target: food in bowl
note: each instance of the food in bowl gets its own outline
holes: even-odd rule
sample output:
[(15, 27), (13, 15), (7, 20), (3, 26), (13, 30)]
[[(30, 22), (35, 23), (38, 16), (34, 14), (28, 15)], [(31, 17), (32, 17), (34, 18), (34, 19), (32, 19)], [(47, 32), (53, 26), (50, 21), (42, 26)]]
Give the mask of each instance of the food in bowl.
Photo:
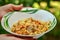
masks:
[(18, 20), (18, 22), (14, 23), (12, 26), (11, 31), (18, 34), (27, 35), (33, 35), (40, 34), (47, 31), (49, 28), (50, 20), (49, 22), (45, 22), (33, 19), (32, 17), (28, 18), (22, 20)]

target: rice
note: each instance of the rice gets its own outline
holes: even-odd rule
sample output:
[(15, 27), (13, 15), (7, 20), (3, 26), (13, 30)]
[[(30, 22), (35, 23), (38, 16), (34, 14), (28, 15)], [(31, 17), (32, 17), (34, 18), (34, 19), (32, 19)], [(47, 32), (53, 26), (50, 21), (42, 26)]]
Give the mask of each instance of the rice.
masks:
[(34, 20), (32, 17), (28, 18), (21, 20), (17, 20), (19, 21), (14, 24), (13, 25), (11, 29), (11, 31), (18, 34), (27, 35), (33, 35), (40, 34), (47, 31), (49, 28), (49, 26), (50, 22), (45, 22), (37, 20), (35, 20)]

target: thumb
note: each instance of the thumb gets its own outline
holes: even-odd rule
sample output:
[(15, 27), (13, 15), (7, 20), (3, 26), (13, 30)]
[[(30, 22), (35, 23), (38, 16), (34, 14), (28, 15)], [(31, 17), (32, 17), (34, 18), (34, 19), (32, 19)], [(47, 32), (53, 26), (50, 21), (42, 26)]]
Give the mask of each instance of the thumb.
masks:
[(21, 10), (23, 8), (23, 4), (19, 5), (13, 5), (13, 10)]

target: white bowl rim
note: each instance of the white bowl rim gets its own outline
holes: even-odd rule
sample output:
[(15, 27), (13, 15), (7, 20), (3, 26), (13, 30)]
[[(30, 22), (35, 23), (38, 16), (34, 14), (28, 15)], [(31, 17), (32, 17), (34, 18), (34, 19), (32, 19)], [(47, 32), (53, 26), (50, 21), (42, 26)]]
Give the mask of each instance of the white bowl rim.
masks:
[[(37, 34), (37, 35), (20, 35), (20, 34), (18, 34), (11, 32), (4, 27), (3, 25), (3, 21), (4, 21), (4, 16), (6, 16), (4, 15), (1, 21), (1, 25), (2, 25), (2, 27), (8, 32), (15, 35), (18, 35), (18, 36), (27, 36), (27, 37), (33, 37), (38, 35), (40, 35), (40, 34)], [(53, 27), (51, 29), (41, 34), (41, 36), (50, 31), (55, 27), (56, 24), (57, 24), (57, 20), (56, 20), (56, 23), (53, 28)], [(36, 8), (32, 8), (32, 9), (36, 9)], [(45, 11), (44, 9), (43, 11)], [(53, 14), (51, 13), (55, 17)], [(48, 12), (48, 11), (47, 11)], [(49, 13), (50, 13), (50, 12)], [(7, 15), (7, 14), (6, 14)], [(56, 19), (56, 18), (55, 18)]]

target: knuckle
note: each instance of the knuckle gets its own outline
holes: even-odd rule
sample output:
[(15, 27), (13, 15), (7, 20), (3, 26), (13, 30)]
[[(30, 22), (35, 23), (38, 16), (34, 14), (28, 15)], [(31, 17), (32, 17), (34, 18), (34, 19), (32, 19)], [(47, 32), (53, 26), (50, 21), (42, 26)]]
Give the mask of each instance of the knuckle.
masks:
[(12, 6), (14, 4), (9, 4), (7, 5)]

